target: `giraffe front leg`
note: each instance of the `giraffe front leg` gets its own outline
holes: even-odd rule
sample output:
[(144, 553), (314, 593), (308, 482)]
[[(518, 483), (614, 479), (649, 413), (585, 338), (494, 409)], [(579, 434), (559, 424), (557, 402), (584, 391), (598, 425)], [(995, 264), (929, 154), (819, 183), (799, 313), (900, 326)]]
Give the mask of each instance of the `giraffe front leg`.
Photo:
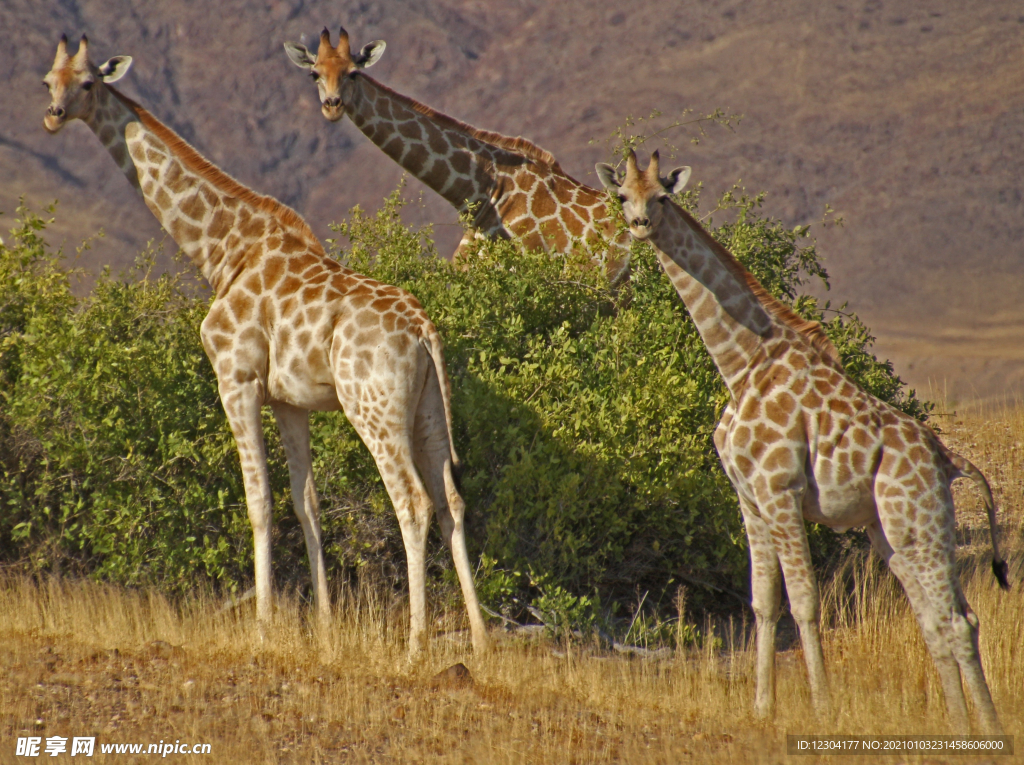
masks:
[(261, 639), (265, 638), (267, 625), (271, 622), (273, 600), (271, 562), (272, 497), (270, 488), (260, 410), (262, 403), (262, 386), (257, 379), (239, 383), (233, 381), (219, 385), (220, 395), (239, 453), (245, 491), (247, 511), (253, 531), (254, 547), (254, 571), (257, 606), (257, 617)]
[(783, 571), (792, 614), (798, 626), (807, 669), (813, 705), (819, 716), (826, 719), (831, 713), (831, 700), (824, 664), (820, 633), (820, 604), (818, 588), (812, 565), (802, 512), (804, 486), (783, 490), (765, 505), (764, 517)]
[(302, 528), (311, 569), (313, 595), (318, 627), (325, 634), (330, 620), (330, 601), (323, 550), (319, 514), (319, 503), (312, 468), (309, 426), (309, 416), (307, 411), (281, 402), (274, 402), (272, 406), (281, 435), (287, 459), (294, 510)]
[(777, 624), (781, 601), (781, 569), (768, 527), (752, 504), (741, 499), (741, 506), (750, 549), (752, 602), (755, 618), (757, 660), (756, 687), (754, 710), (757, 717), (763, 719), (769, 718), (774, 714), (775, 700), (775, 661)]

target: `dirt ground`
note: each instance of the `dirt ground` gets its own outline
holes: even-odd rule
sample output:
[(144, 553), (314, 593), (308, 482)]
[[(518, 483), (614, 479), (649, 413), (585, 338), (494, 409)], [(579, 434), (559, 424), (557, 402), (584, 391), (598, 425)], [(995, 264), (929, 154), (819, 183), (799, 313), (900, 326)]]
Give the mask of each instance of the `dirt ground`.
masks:
[[(588, 644), (561, 644), (494, 631), (495, 648), (483, 657), (471, 654), (461, 614), (441, 614), (428, 657), (412, 665), (405, 659), (405, 613), (401, 603), (354, 597), (339, 605), (329, 635), (312, 635), (302, 605), (282, 597), (273, 626), (262, 641), (246, 608), (227, 611), (205, 596), (172, 603), (158, 594), (80, 581), (33, 582), (8, 576), (0, 585), (0, 763), (28, 762), (16, 752), (18, 738), (39, 737), (41, 753), (51, 737), (67, 738), (67, 751), (44, 761), (77, 762), (85, 757), (69, 755), (73, 737), (95, 737), (94, 758), (125, 763), (152, 761), (258, 763), (382, 762), (621, 763), (650, 762), (806, 763), (819, 761), (904, 763), (1023, 762), (1024, 757), (919, 756), (794, 757), (786, 755), (786, 734), (948, 734), (940, 686), (915, 622), (891, 576), (869, 561), (851, 560), (843, 584), (823, 583), (823, 632), (835, 712), (832, 720), (817, 720), (811, 708), (799, 644), (779, 654), (778, 711), (773, 722), (753, 718), (753, 652), (750, 644), (708, 640), (705, 647), (647, 658), (628, 657)], [(1021, 489), (1024, 484), (1024, 417), (1015, 410), (972, 411), (948, 407), (943, 439), (986, 471), (1001, 507), (1001, 536), (1011, 564), (1012, 592), (999, 592), (984, 561), (989, 548), (980, 501), (971, 486), (958, 486), (965, 590), (982, 623), (981, 650), (990, 685), (1007, 733), (1024, 747), (1024, 606)], [(141, 753), (102, 753), (101, 746), (142, 744)], [(180, 753), (146, 754), (149, 744), (178, 744)], [(181, 745), (210, 744), (208, 754), (180, 754)], [(462, 676), (443, 671), (460, 662), (468, 668)]]

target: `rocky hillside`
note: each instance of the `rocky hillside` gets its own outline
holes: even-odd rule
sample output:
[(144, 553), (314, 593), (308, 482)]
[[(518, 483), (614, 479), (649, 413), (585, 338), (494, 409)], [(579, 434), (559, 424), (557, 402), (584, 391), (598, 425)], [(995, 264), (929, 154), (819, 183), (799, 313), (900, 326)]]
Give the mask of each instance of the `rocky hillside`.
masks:
[[(791, 225), (818, 222), (827, 203), (846, 219), (844, 228), (818, 231), (837, 302), (847, 301), (879, 335), (879, 350), (895, 359), (902, 374), (920, 386), (936, 379), (952, 395), (989, 396), (1024, 390), (1024, 245), (1024, 75), (1024, 8), (1009, 0), (965, 4), (954, 0), (841, 2), (746, 0), (629, 3), (453, 0), (347, 0), (327, 6), (302, 0), (227, 1), (214, 5), (176, 0), (9, 0), (0, 6), (0, 70), (7, 89), (0, 106), (0, 210), (11, 217), (21, 194), (35, 207), (59, 197), (58, 237), (73, 245), (102, 227), (107, 236), (78, 258), (87, 269), (125, 265), (148, 240), (162, 238), (158, 226), (90, 132), (78, 123), (52, 138), (40, 126), (48, 101), (40, 79), (51, 63), (58, 35), (89, 33), (94, 58), (131, 54), (135, 64), (121, 86), (236, 178), (299, 209), (320, 236), (355, 203), (371, 209), (399, 182), (400, 170), (349, 123), (329, 124), (320, 116), (314, 87), (286, 58), (280, 46), (288, 38), (314, 44), (322, 26), (346, 25), (356, 46), (383, 37), (389, 48), (371, 75), (403, 92), (478, 126), (529, 137), (556, 154), (567, 171), (594, 184), (593, 163), (606, 158), (605, 137), (627, 118), (661, 110), (666, 121), (688, 108), (700, 113), (722, 107), (745, 116), (734, 132), (714, 128), (694, 147), (683, 132), (667, 133), (712, 197), (740, 179), (749, 191), (767, 190), (766, 210)], [(426, 189), (411, 219), (434, 223), (443, 250), (453, 248), (459, 236), (453, 211)], [(160, 266), (173, 269), (169, 246)]]

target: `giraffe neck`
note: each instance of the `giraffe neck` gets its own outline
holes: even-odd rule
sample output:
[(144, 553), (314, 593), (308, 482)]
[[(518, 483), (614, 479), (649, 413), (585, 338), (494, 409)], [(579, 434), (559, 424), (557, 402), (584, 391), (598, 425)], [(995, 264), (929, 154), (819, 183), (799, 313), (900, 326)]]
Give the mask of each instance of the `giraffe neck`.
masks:
[(95, 96), (96, 105), (89, 117), (83, 120), (98, 137), (134, 188), (141, 192), (139, 177), (136, 167), (130, 156), (125, 136), (126, 130), (130, 124), (139, 122), (139, 118), (128, 106), (115, 96), (111, 88), (97, 84)]
[(674, 202), (666, 199), (663, 203), (664, 216), (649, 240), (656, 249), (663, 268), (689, 312), (716, 365), (734, 397), (745, 379), (752, 362), (777, 322), (751, 287), (752, 276), (686, 212)]
[[(437, 119), (433, 110), (386, 87), (364, 74), (359, 74), (350, 80), (351, 93), (346, 94), (346, 112), (355, 125), (375, 144), (410, 173), (444, 198), (461, 213), (466, 212), (470, 207), (487, 199), (489, 187), (493, 184), (493, 163), (474, 162), (472, 154), (488, 153), (489, 147), (465, 131), (459, 131)], [(459, 151), (468, 147), (470, 151)]]
[(310, 247), (322, 254), (318, 241), (301, 218), (293, 211), (270, 198), (256, 194), (222, 172), (145, 109), (111, 88), (105, 86), (97, 95), (97, 107), (87, 124), (94, 130), (164, 228), (219, 295), (224, 294), (245, 268), (258, 260), (264, 240), (284, 242), (287, 253), (288, 236), (304, 242), (294, 250)]

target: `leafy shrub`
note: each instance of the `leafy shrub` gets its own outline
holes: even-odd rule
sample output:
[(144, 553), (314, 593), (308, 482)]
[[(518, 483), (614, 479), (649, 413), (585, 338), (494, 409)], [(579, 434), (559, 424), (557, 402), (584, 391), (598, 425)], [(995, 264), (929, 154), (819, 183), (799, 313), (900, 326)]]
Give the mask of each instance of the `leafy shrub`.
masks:
[[(592, 624), (599, 603), (622, 608), (636, 588), (663, 594), (686, 582), (696, 609), (723, 604), (722, 593), (746, 590), (746, 544), (737, 502), (712, 445), (712, 431), (726, 399), (724, 387), (686, 312), (648, 246), (634, 248), (631, 284), (614, 293), (585, 255), (560, 259), (522, 250), (515, 242), (483, 242), (468, 262), (454, 265), (436, 256), (428, 232), (403, 227), (397, 193), (373, 216), (355, 208), (331, 245), (335, 254), (359, 271), (416, 293), (444, 337), (452, 384), (456, 447), (463, 458), (471, 553), (482, 561), (478, 576), (483, 601), (515, 617), (530, 605), (558, 625)], [(174, 276), (152, 277), (146, 259), (121, 279), (104, 272), (91, 297), (77, 299), (58, 257), (45, 252), (42, 219), (21, 208), (10, 244), (0, 249), (0, 555), (35, 570), (74, 570), (129, 583), (148, 582), (178, 591), (204, 582), (235, 589), (251, 578), (251, 540), (237, 455), (197, 333), (209, 302)], [(314, 464), (321, 495), (325, 545), (334, 578), (356, 574), (404, 587), (404, 555), (398, 527), (375, 465), (343, 415), (315, 414), (312, 421)], [(789, 229), (758, 214), (759, 198), (725, 196), (718, 205), (734, 214), (716, 233), (774, 292), (808, 316), (827, 316), (826, 326), (854, 377), (877, 395), (922, 418), (926, 408), (869, 349), (872, 337), (859, 320), (797, 294), (806, 275), (826, 276), (805, 228)], [(266, 429), (275, 507), (275, 569), (279, 585), (308, 580), (301, 531), (292, 514), (285, 461), (269, 416)], [(435, 589), (456, 593), (447, 556), (435, 534), (431, 562)], [(828, 555), (835, 535), (812, 533), (815, 555)], [(683, 195), (683, 203), (695, 208), (700, 190)]]

